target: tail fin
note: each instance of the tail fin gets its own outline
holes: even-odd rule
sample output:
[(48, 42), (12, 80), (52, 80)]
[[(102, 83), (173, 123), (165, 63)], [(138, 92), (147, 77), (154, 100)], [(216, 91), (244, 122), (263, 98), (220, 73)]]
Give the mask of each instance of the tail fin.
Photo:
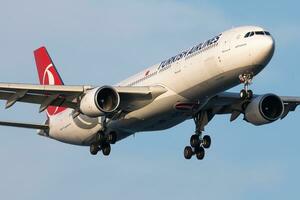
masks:
[[(38, 71), (39, 79), (41, 85), (64, 85), (62, 80), (59, 74), (56, 69), (54, 64), (45, 47), (40, 47), (34, 51), (34, 55), (36, 63), (37, 71)], [(47, 109), (47, 113), (48, 117), (59, 113), (65, 110), (65, 109), (66, 108), (62, 107), (49, 106)]]

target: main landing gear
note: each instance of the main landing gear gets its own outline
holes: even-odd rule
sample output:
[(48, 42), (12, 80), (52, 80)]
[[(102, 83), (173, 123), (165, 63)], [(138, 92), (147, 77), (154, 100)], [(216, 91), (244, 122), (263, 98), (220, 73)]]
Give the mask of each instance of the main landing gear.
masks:
[(240, 82), (244, 84), (244, 90), (243, 88), (240, 92), (240, 97), (242, 100), (251, 99), (253, 97), (253, 93), (252, 90), (249, 90), (249, 85), (252, 83), (253, 75), (252, 73), (248, 74), (242, 74), (239, 76)]
[(94, 143), (90, 145), (90, 152), (92, 155), (96, 155), (99, 151), (103, 151), (102, 152), (104, 156), (108, 156), (110, 154), (111, 150), (111, 144), (115, 144), (117, 140), (117, 136), (116, 132), (113, 132), (113, 131), (105, 135), (103, 132), (101, 132), (97, 134), (97, 138), (95, 142)]
[(211, 139), (209, 135), (201, 136), (202, 134), (197, 133), (193, 135), (192, 135), (190, 139), (190, 145), (192, 146), (186, 146), (184, 150), (184, 157), (187, 159), (191, 159), (191, 158), (194, 154), (198, 160), (202, 160), (204, 158), (205, 154), (205, 149), (207, 149), (210, 147), (211, 143)]
[(190, 141), (190, 146), (186, 146), (184, 150), (184, 155), (185, 159), (191, 159), (194, 154), (198, 160), (202, 160), (204, 158), (205, 154), (205, 149), (208, 149), (211, 145), (211, 139), (209, 135), (206, 135), (202, 136), (202, 131), (204, 131), (204, 126), (210, 121), (213, 116), (211, 116), (209, 117), (207, 112), (201, 112), (194, 117), (194, 121), (196, 126), (196, 130), (194, 135), (191, 136)]

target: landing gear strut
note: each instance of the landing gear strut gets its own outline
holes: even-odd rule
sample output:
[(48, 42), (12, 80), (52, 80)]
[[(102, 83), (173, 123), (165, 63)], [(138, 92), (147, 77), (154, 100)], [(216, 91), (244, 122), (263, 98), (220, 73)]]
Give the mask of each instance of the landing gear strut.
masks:
[(190, 146), (186, 146), (184, 150), (184, 155), (185, 159), (191, 159), (193, 155), (196, 155), (196, 157), (198, 160), (202, 160), (204, 158), (205, 154), (205, 149), (208, 149), (211, 145), (211, 139), (209, 135), (204, 135), (202, 138), (202, 131), (204, 131), (204, 126), (210, 121), (213, 116), (211, 116), (209, 117), (207, 112), (201, 112), (194, 117), (194, 121), (196, 126), (196, 129), (195, 134), (192, 135), (190, 139)]
[(240, 98), (244, 100), (247, 99), (251, 99), (253, 97), (253, 93), (252, 90), (249, 90), (249, 86), (252, 82), (253, 76), (253, 74), (243, 74), (239, 76), (240, 81), (244, 84), (244, 90), (243, 88), (240, 92)]
[(240, 98), (243, 100), (247, 99), (251, 99), (253, 97), (253, 93), (252, 90), (249, 90), (249, 85), (252, 83), (253, 75), (252, 73), (248, 74), (242, 74), (239, 76), (240, 82), (244, 84), (244, 90), (243, 88), (240, 92)]

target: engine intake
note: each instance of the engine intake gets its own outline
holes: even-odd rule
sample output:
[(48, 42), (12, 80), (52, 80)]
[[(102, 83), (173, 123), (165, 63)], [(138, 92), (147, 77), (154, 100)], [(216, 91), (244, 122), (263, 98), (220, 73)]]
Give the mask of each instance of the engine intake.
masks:
[(265, 95), (259, 96), (253, 99), (250, 103), (246, 108), (245, 113), (245, 120), (255, 125), (261, 125), (273, 122), (280, 118), (282, 115), (284, 110), (284, 106), (282, 100), (277, 95), (271, 94), (267, 94)]
[(98, 117), (104, 115), (109, 114), (115, 111), (119, 107), (120, 101), (120, 97), (118, 93), (113, 87), (108, 86), (104, 86), (100, 88), (95, 88), (87, 92), (80, 102), (80, 111), (84, 114), (91, 117)]
[(113, 88), (109, 87), (106, 86), (99, 89), (96, 93), (96, 102), (98, 107), (102, 112), (106, 113), (110, 113), (116, 110), (119, 105), (120, 101), (119, 94)]

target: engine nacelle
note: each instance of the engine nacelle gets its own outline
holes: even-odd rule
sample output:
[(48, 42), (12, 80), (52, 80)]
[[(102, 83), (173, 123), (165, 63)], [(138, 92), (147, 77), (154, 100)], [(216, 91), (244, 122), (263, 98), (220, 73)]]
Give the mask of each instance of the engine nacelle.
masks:
[(119, 107), (120, 101), (120, 97), (117, 91), (113, 88), (109, 86), (104, 86), (99, 88), (95, 88), (87, 92), (80, 102), (80, 111), (84, 114), (90, 117), (97, 117), (112, 113), (113, 112)]
[(284, 106), (282, 100), (277, 96), (273, 94), (265, 94), (267, 95), (262, 95), (255, 98), (250, 102), (246, 108), (245, 113), (245, 120), (255, 125), (262, 125), (270, 123), (275, 121), (281, 117), (283, 113), (284, 109)]

